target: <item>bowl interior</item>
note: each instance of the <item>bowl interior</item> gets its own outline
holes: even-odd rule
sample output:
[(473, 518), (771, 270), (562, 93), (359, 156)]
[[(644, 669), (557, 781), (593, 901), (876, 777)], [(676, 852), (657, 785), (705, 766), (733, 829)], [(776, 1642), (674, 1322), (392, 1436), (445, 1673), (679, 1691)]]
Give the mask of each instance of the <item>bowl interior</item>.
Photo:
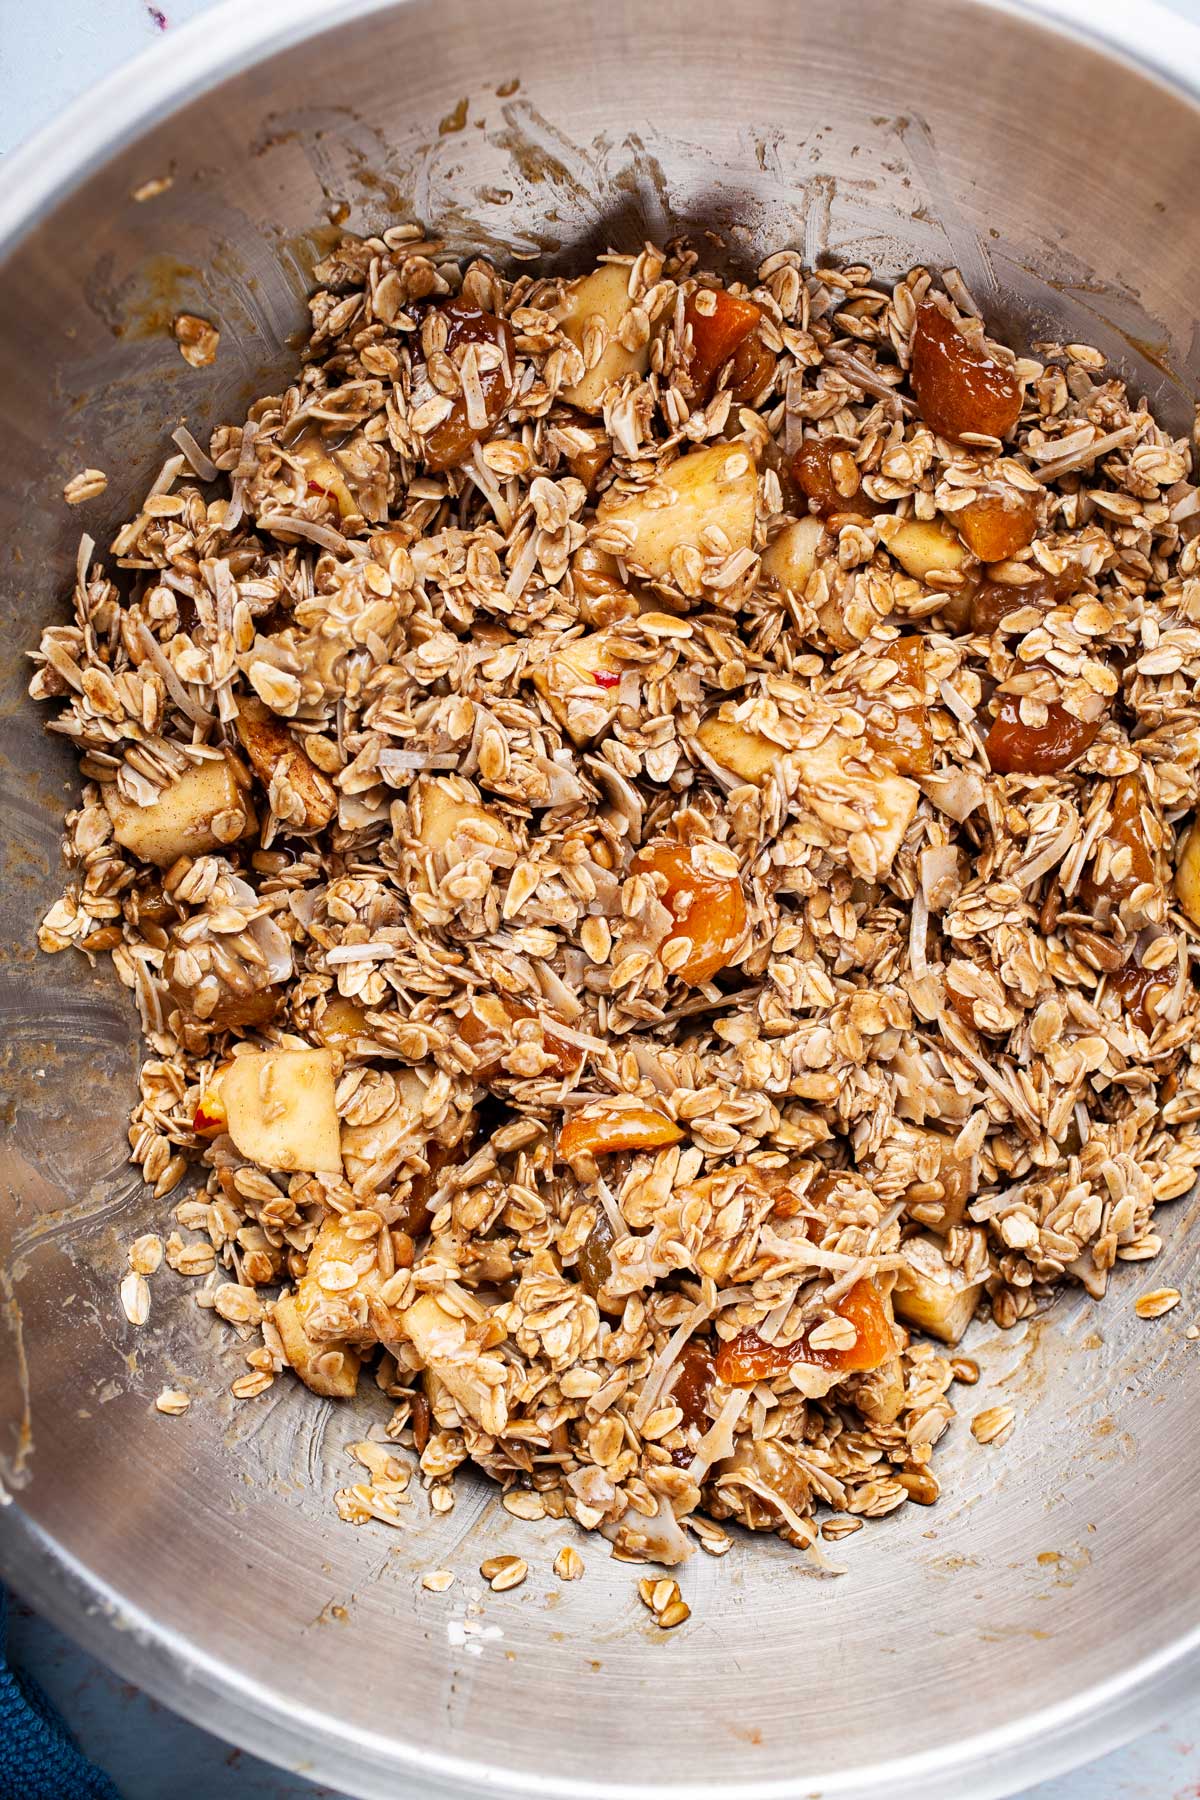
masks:
[[(0, 885), (0, 1043), (6, 1125), (0, 1157), (0, 1498), (0, 1565), (33, 1598), (153, 1692), (244, 1743), (361, 1794), (638, 1791), (953, 1794), (1002, 1792), (1145, 1723), (1191, 1643), (1200, 1551), (1191, 1523), (1200, 1452), (1185, 1393), (1187, 1307), (1149, 1327), (1132, 1316), (1138, 1267), (1121, 1268), (1104, 1307), (1076, 1294), (1017, 1332), (973, 1331), (983, 1377), (962, 1411), (1012, 1400), (1019, 1428), (1005, 1450), (977, 1446), (961, 1417), (939, 1461), (944, 1497), (934, 1512), (911, 1507), (832, 1550), (841, 1576), (819, 1576), (780, 1542), (742, 1540), (725, 1560), (694, 1557), (682, 1577), (693, 1621), (663, 1635), (636, 1600), (637, 1571), (584, 1541), (585, 1579), (564, 1586), (549, 1567), (569, 1527), (510, 1518), (487, 1483), (464, 1484), (454, 1513), (435, 1518), (418, 1496), (408, 1530), (340, 1525), (331, 1493), (356, 1475), (344, 1447), (387, 1413), (382, 1395), (337, 1409), (284, 1382), (250, 1405), (228, 1400), (239, 1347), (167, 1270), (155, 1280), (150, 1327), (127, 1327), (116, 1296), (128, 1241), (165, 1219), (123, 1160), (138, 1048), (133, 1010), (107, 970), (35, 952), (36, 921), (60, 888), (60, 815), (76, 784), (72, 759), (24, 698), (25, 654), (66, 601), (81, 526), (103, 543), (186, 423), (202, 440), (288, 368), (312, 267), (340, 223), (359, 231), (418, 216), (458, 252), (568, 267), (597, 250), (690, 231), (707, 258), (745, 268), (773, 247), (895, 274), (919, 260), (958, 268), (997, 328), (1024, 345), (1046, 338), (1098, 343), (1173, 426), (1188, 425), (1200, 360), (1193, 324), (1200, 120), (1192, 102), (1117, 56), (1015, 10), (964, 3), (770, 0), (735, 16), (716, 2), (411, 1), (407, 5), (214, 14), (173, 39), (170, 51), (78, 123), (73, 174), (8, 252), (0, 308), (0, 679), (0, 786), (5, 820)], [(220, 320), (216, 367), (190, 371), (166, 333), (179, 309)], [(1193, 1202), (1177, 1202), (1153, 1282), (1191, 1289)], [(532, 1576), (512, 1594), (481, 1592), (478, 1562), (501, 1549), (526, 1555)], [(105, 499), (73, 514), (59, 502), (64, 481), (87, 464), (109, 471)], [(197, 1397), (185, 1420), (155, 1414), (154, 1394), (183, 1379)], [(448, 1594), (421, 1590), (421, 1571), (456, 1568)], [(171, 184), (140, 203), (132, 192), (158, 176)]]

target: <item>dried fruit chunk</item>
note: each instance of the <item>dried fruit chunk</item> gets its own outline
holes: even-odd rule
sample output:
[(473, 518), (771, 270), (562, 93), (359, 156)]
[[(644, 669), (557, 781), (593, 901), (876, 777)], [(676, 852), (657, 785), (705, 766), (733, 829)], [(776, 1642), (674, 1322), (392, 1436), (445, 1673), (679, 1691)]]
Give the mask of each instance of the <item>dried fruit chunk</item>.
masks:
[(905, 1266), (899, 1271), (893, 1297), (896, 1314), (906, 1322), (948, 1344), (957, 1344), (971, 1321), (984, 1288), (985, 1276), (973, 1281), (948, 1263), (934, 1237), (921, 1236), (909, 1240), (903, 1247)]
[[(925, 684), (925, 657), (924, 640), (916, 635), (890, 642), (882, 653), (886, 660), (898, 665), (898, 673), (893, 682), (865, 697), (873, 705), (881, 701), (891, 706), (894, 723), (886, 727), (867, 718), (866, 735), (870, 743), (887, 758), (902, 775), (928, 774), (934, 767), (934, 744), (929, 710), (924, 702)], [(902, 697), (906, 703), (915, 695), (917, 704), (893, 704), (896, 685), (907, 690)]]
[(557, 720), (580, 748), (601, 735), (611, 725), (619, 706), (617, 691), (624, 666), (611, 653), (609, 636), (604, 630), (569, 640), (542, 663), (530, 669), (529, 677)]
[(235, 841), (257, 826), (254, 811), (236, 776), (232, 758), (205, 759), (179, 776), (147, 807), (125, 800), (114, 783), (105, 787), (104, 798), (117, 842), (141, 859), (166, 868), (182, 856), (198, 857)]
[(882, 508), (862, 492), (859, 470), (849, 440), (835, 436), (814, 436), (803, 442), (791, 463), (792, 479), (809, 501), (810, 511), (823, 519), (842, 514), (873, 515)]
[(1032, 542), (1038, 523), (1038, 513), (1035, 497), (1005, 484), (997, 484), (983, 490), (974, 501), (953, 515), (954, 523), (974, 555), (985, 563), (997, 563), (1016, 556)]
[(709, 1421), (707, 1407), (710, 1392), (717, 1375), (714, 1360), (708, 1346), (693, 1338), (683, 1349), (676, 1365), (676, 1375), (667, 1397), (680, 1407), (683, 1413), (682, 1427), (707, 1428)]
[(615, 1240), (613, 1225), (605, 1208), (599, 1207), (596, 1220), (579, 1253), (577, 1267), (581, 1284), (594, 1299), (598, 1296), (612, 1274), (611, 1247)]
[(757, 330), (762, 318), (761, 309), (753, 302), (736, 296), (723, 289), (702, 288), (691, 294), (686, 301), (684, 314), (685, 326), (690, 330), (691, 348), (686, 363), (686, 371), (694, 393), (701, 398), (707, 398), (721, 369), (750, 335)]
[(1104, 719), (1084, 720), (1069, 712), (1057, 701), (1045, 702), (1046, 718), (1044, 724), (1027, 725), (1020, 715), (1021, 695), (1000, 693), (996, 716), (985, 741), (985, 748), (993, 771), (1000, 774), (1024, 773), (1038, 775), (1056, 773), (1068, 767), (1083, 755), (1098, 735)]
[(430, 470), (441, 471), (460, 465), (470, 454), (474, 445), (491, 433), (507, 406), (512, 387), (516, 343), (510, 325), (503, 320), (458, 296), (440, 304), (434, 311), (446, 322), (445, 352), (458, 368), (463, 389), (453, 400), (450, 413), (424, 436), (423, 459)]
[(912, 342), (911, 383), (924, 422), (939, 435), (953, 439), (979, 435), (1003, 439), (1012, 432), (1021, 410), (1021, 387), (1011, 369), (955, 327), (938, 306), (928, 302), (919, 307)]
[(821, 520), (811, 515), (786, 526), (772, 541), (761, 558), (761, 574), (770, 585), (802, 594), (815, 568), (826, 537), (825, 526)]
[(1173, 964), (1164, 969), (1147, 969), (1134, 959), (1108, 976), (1108, 988), (1119, 996), (1123, 1007), (1139, 1027), (1146, 1032), (1152, 1031), (1163, 1003), (1169, 995), (1175, 983), (1175, 969)]
[(326, 1398), (352, 1398), (356, 1392), (361, 1360), (357, 1352), (346, 1342), (319, 1342), (309, 1337), (300, 1318), (295, 1297), (286, 1294), (274, 1302), (272, 1317), (280, 1338), (287, 1363), (311, 1391)]
[[(1097, 849), (1091, 875), (1082, 883), (1081, 891), (1086, 904), (1094, 906), (1102, 899), (1118, 902), (1128, 898), (1139, 886), (1158, 884), (1157, 856), (1148, 835), (1144, 814), (1149, 805), (1145, 786), (1139, 775), (1134, 773), (1118, 778), (1111, 801), (1111, 822)], [(1104, 875), (1097, 879), (1101, 867)]]
[(473, 1073), (474, 1079), (484, 1086), (528, 1077), (504, 1067), (504, 1062), (515, 1051), (520, 1056), (518, 1047), (523, 1041), (538, 1052), (534, 1060), (541, 1060), (543, 1052), (551, 1058), (543, 1073), (555, 1079), (564, 1079), (578, 1070), (582, 1062), (582, 1053), (578, 1047), (555, 1033), (553, 1024), (543, 1020), (539, 1028), (527, 1033), (519, 1029), (523, 1021), (535, 1021), (538, 1017), (532, 1009), (507, 997), (492, 993), (474, 995), (458, 1021), (459, 1032), (464, 1042), (479, 1052), (480, 1060)]
[(240, 1154), (270, 1170), (342, 1173), (339, 1125), (335, 1103), (332, 1054), (327, 1049), (273, 1050), (237, 1055), (220, 1075), (219, 1090), (227, 1114), (229, 1134)]
[(736, 443), (697, 449), (675, 460), (649, 488), (633, 495), (603, 499), (600, 510), (603, 525), (622, 524), (631, 542), (626, 561), (654, 579), (668, 579), (676, 550), (705, 550), (704, 535), (719, 529), (730, 554), (749, 549), (752, 543), (757, 483), (754, 463), (746, 446)]
[(746, 906), (738, 873), (715, 873), (711, 865), (715, 859), (732, 863), (732, 854), (721, 847), (659, 840), (638, 851), (631, 866), (635, 874), (654, 875), (663, 901), (674, 921), (674, 927), (658, 950), (662, 957), (670, 943), (686, 938), (692, 946), (682, 964), (667, 961), (672, 973), (689, 986), (706, 982), (727, 965), (746, 929)]
[(1200, 818), (1195, 818), (1182, 838), (1179, 859), (1175, 877), (1175, 892), (1180, 908), (1193, 923), (1200, 927)]
[(648, 332), (644, 341), (629, 350), (621, 340), (621, 331), (635, 304), (629, 293), (630, 265), (606, 264), (571, 285), (567, 292), (559, 316), (564, 334), (584, 352), (590, 329), (603, 328), (608, 340), (598, 360), (578, 382), (562, 390), (564, 400), (586, 412), (600, 412), (607, 388), (627, 374), (645, 374), (649, 365), (650, 344)]
[(1020, 586), (988, 580), (983, 581), (971, 596), (969, 613), (971, 628), (975, 633), (990, 634), (998, 628), (1002, 619), (1027, 607), (1049, 609), (1078, 592), (1084, 583), (1082, 567), (1073, 561), (1066, 563), (1058, 575), (1041, 574), (1034, 581)]
[(756, 331), (746, 337), (735, 351), (729, 377), (729, 389), (736, 405), (758, 405), (765, 394), (776, 371), (778, 359), (776, 355), (765, 343), (760, 332)]
[(888, 551), (910, 576), (925, 583), (932, 577), (960, 574), (969, 562), (969, 553), (961, 538), (941, 518), (930, 520), (883, 521), (880, 526), (880, 535)]
[(812, 1344), (813, 1326), (792, 1344), (768, 1345), (753, 1328), (722, 1344), (714, 1363), (718, 1377), (729, 1385), (746, 1385), (783, 1374), (795, 1363), (804, 1362), (838, 1374), (873, 1370), (896, 1355), (897, 1345), (890, 1304), (873, 1279), (866, 1278), (856, 1283), (834, 1306), (836, 1315), (852, 1324), (857, 1335), (853, 1344), (845, 1347)]
[(288, 824), (298, 831), (317, 831), (328, 825), (337, 810), (337, 794), (331, 783), (316, 767), (279, 718), (258, 697), (246, 696), (241, 699), (235, 725), (237, 736), (259, 778), (269, 791), (277, 777), (293, 792), (295, 811), (284, 815)]
[(658, 1148), (680, 1141), (684, 1134), (677, 1124), (660, 1109), (644, 1104), (621, 1106), (600, 1104), (586, 1107), (572, 1113), (560, 1131), (558, 1142), (559, 1153), (568, 1161), (585, 1154), (593, 1156)]

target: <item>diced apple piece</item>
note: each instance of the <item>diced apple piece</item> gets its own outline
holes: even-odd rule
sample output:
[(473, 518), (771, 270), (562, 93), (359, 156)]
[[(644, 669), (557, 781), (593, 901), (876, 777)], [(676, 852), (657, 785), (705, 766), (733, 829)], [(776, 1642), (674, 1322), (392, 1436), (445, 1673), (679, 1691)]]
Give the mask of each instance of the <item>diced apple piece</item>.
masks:
[(239, 1152), (269, 1170), (342, 1173), (332, 1054), (328, 1049), (281, 1050), (275, 1049), (236, 1056), (220, 1077), (220, 1093), (226, 1109), (229, 1134)]
[(503, 1386), (489, 1386), (477, 1372), (478, 1346), (472, 1339), (467, 1322), (450, 1312), (432, 1294), (425, 1294), (402, 1314), (403, 1328), (426, 1367), (446, 1388), (463, 1411), (485, 1431), (498, 1437), (508, 1421)]
[(378, 1234), (364, 1238), (352, 1237), (341, 1215), (331, 1215), (324, 1220), (309, 1251), (306, 1270), (296, 1293), (297, 1312), (302, 1326), (313, 1340), (368, 1344), (376, 1341), (393, 1342), (401, 1335), (401, 1314), (381, 1297), (384, 1283), (377, 1256)]
[(303, 466), (309, 487), (333, 499), (340, 517), (345, 518), (360, 511), (359, 505), (349, 485), (342, 467), (330, 454), (318, 431), (312, 430), (304, 433), (288, 447), (290, 454), (298, 459)]
[(602, 631), (571, 640), (552, 653), (545, 663), (530, 670), (530, 679), (564, 729), (577, 745), (584, 746), (605, 731), (615, 717), (618, 705), (616, 694), (623, 666), (610, 655), (608, 634)]
[(458, 860), (465, 860), (477, 853), (503, 852), (507, 858), (515, 858), (517, 847), (511, 832), (498, 815), (470, 799), (468, 785), (457, 778), (433, 777), (418, 782), (415, 795), (414, 820), (417, 835), (424, 848), (439, 854), (453, 845)]
[(1179, 860), (1175, 876), (1175, 891), (1181, 909), (1194, 924), (1200, 925), (1200, 817), (1196, 817), (1183, 837)]
[(144, 861), (167, 867), (183, 855), (197, 857), (235, 841), (257, 825), (253, 808), (237, 780), (229, 758), (203, 760), (173, 781), (150, 806), (139, 806), (122, 798), (114, 784), (105, 787), (104, 798), (117, 842)]
[(249, 696), (241, 699), (235, 726), (238, 738), (259, 778), (268, 790), (276, 774), (280, 774), (299, 797), (304, 809), (297, 828), (306, 831), (324, 829), (337, 811), (337, 795), (333, 786), (311, 761), (282, 721), (257, 697)]
[(934, 1238), (922, 1236), (909, 1240), (903, 1247), (905, 1266), (899, 1271), (893, 1297), (896, 1314), (907, 1323), (950, 1345), (958, 1344), (974, 1314), (984, 1285), (984, 1278), (969, 1282), (961, 1271), (947, 1264), (940, 1248)]
[(696, 737), (714, 761), (751, 784), (762, 785), (784, 754), (782, 747), (763, 736), (734, 722), (712, 715), (701, 724)]
[(863, 766), (871, 748), (832, 732), (822, 743), (797, 754), (801, 791), (818, 817), (836, 826), (835, 813), (847, 803), (864, 817), (877, 874), (888, 873), (921, 800), (918, 785), (895, 772), (888, 762), (880, 760), (870, 770)]
[(884, 521), (879, 526), (880, 535), (889, 552), (911, 577), (926, 582), (930, 575), (943, 575), (961, 571), (968, 560), (969, 552), (958, 534), (940, 518), (932, 520), (909, 519), (900, 523)]
[(763, 554), (761, 566), (763, 576), (780, 588), (802, 593), (817, 564), (821, 546), (827, 532), (822, 520), (810, 515), (787, 526), (771, 543)]
[(562, 390), (562, 399), (586, 412), (600, 412), (605, 391), (627, 373), (645, 374), (649, 366), (650, 340), (633, 350), (626, 349), (618, 335), (634, 303), (629, 294), (630, 266), (622, 264), (605, 264), (573, 284), (566, 294), (559, 318), (565, 335), (582, 350), (589, 320), (598, 320), (607, 332), (607, 345), (596, 364), (575, 384)]
[(889, 1359), (876, 1369), (865, 1374), (857, 1386), (854, 1398), (859, 1411), (874, 1424), (885, 1426), (893, 1424), (903, 1409), (905, 1398), (905, 1383), (901, 1358), (897, 1355)]
[(284, 1355), (289, 1365), (309, 1389), (319, 1395), (332, 1398), (351, 1398), (355, 1395), (361, 1363), (358, 1353), (347, 1343), (322, 1343), (309, 1338), (300, 1319), (295, 1296), (285, 1294), (275, 1302), (272, 1317), (282, 1342)]
[(755, 520), (756, 474), (753, 460), (745, 444), (734, 443), (695, 450), (679, 458), (645, 491), (618, 499), (601, 508), (604, 525), (619, 523), (627, 529), (633, 542), (625, 560), (654, 579), (670, 577), (672, 556), (680, 548), (702, 549), (702, 534), (711, 527), (721, 529), (732, 553), (750, 548)]

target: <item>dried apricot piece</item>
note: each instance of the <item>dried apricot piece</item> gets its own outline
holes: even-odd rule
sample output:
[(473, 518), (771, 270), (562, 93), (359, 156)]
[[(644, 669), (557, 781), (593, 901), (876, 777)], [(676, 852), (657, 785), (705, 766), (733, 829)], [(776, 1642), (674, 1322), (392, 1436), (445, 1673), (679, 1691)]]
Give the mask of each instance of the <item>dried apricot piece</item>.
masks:
[[(440, 304), (435, 310), (447, 323), (445, 351), (464, 373), (463, 390), (454, 398), (450, 413), (424, 437), (423, 459), (429, 468), (439, 472), (459, 465), (469, 456), (474, 445), (490, 433), (506, 408), (511, 391), (516, 343), (509, 323), (458, 296)], [(476, 347), (476, 357), (463, 369), (471, 347)], [(483, 362), (491, 366), (481, 366), (478, 350), (485, 350)]]
[(842, 513), (872, 515), (881, 509), (862, 492), (859, 471), (848, 440), (834, 436), (820, 436), (806, 439), (792, 460), (791, 472), (794, 483), (808, 499), (810, 511), (823, 519)]
[(660, 948), (660, 954), (671, 941), (686, 937), (693, 946), (684, 963), (671, 971), (690, 986), (706, 982), (729, 963), (746, 927), (746, 906), (740, 879), (735, 875), (718, 875), (708, 872), (703, 863), (705, 848), (660, 839), (639, 851), (633, 860), (633, 872), (663, 878), (662, 899), (675, 922)]
[(811, 1329), (794, 1342), (780, 1347), (767, 1344), (752, 1327), (722, 1345), (714, 1362), (718, 1378), (732, 1386), (746, 1385), (783, 1374), (796, 1362), (804, 1362), (838, 1373), (869, 1372), (896, 1354), (897, 1342), (889, 1307), (873, 1279), (866, 1278), (856, 1283), (835, 1305), (835, 1314), (853, 1324), (858, 1335), (854, 1344), (846, 1349), (811, 1346)]
[(984, 744), (993, 771), (1000, 774), (1022, 773), (1038, 775), (1056, 773), (1068, 767), (1085, 753), (1099, 733), (1103, 719), (1084, 720), (1071, 713), (1058, 701), (1045, 702), (1046, 721), (1039, 725), (1028, 725), (1020, 716), (1021, 695), (1001, 693), (996, 716)]
[(753, 302), (738, 297), (723, 289), (704, 288), (692, 293), (685, 302), (684, 319), (691, 335), (691, 346), (686, 365), (686, 371), (695, 394), (707, 397), (720, 370), (757, 328), (762, 318), (761, 309)]
[[(899, 774), (928, 774), (934, 766), (934, 743), (929, 711), (924, 703), (925, 681), (925, 661), (924, 640), (918, 636), (911, 636), (889, 643), (882, 654), (900, 670), (894, 682), (921, 698), (919, 704), (892, 707), (895, 725), (886, 729), (867, 718), (865, 735), (872, 746), (889, 759)], [(866, 696), (869, 701), (890, 703), (893, 683)]]
[(1003, 618), (1027, 606), (1048, 609), (1077, 593), (1083, 585), (1084, 577), (1081, 566), (1073, 561), (1065, 564), (1059, 575), (1043, 573), (1030, 582), (1020, 586), (987, 579), (981, 582), (971, 598), (970, 621), (972, 631), (981, 634), (990, 634), (998, 628)]
[(1151, 1032), (1157, 1019), (1159, 1009), (1174, 985), (1174, 969), (1147, 969), (1135, 960), (1108, 976), (1108, 987), (1120, 996), (1123, 1006), (1133, 1020), (1146, 1032)]
[(979, 344), (969, 341), (934, 303), (927, 302), (918, 309), (912, 345), (911, 383), (924, 423), (941, 436), (957, 440), (969, 435), (984, 435), (1002, 439), (1012, 433), (1021, 409), (1021, 388), (1010, 368), (996, 359)]
[(1087, 904), (1093, 905), (1102, 897), (1118, 902), (1127, 898), (1138, 886), (1159, 881), (1156, 856), (1147, 833), (1143, 810), (1147, 803), (1146, 789), (1139, 775), (1134, 773), (1118, 778), (1111, 803), (1111, 822), (1103, 841), (1112, 847), (1112, 854), (1107, 857), (1104, 876), (1097, 882), (1095, 871), (1082, 883), (1081, 892)]
[(953, 521), (971, 551), (984, 563), (997, 563), (1016, 556), (1032, 542), (1038, 523), (1038, 513), (1035, 497), (1010, 486), (997, 484), (984, 489), (975, 500), (953, 515)]
[[(458, 1020), (458, 1028), (463, 1041), (481, 1053), (473, 1078), (484, 1086), (522, 1078), (504, 1068), (502, 1058), (515, 1048), (519, 1034), (513, 1030), (522, 1021), (538, 1017), (532, 1009), (507, 997), (492, 993), (474, 996)], [(553, 1060), (543, 1073), (562, 1080), (579, 1069), (583, 1054), (578, 1047), (557, 1035), (552, 1024), (542, 1021), (542, 1045)]]
[(558, 1143), (560, 1153), (567, 1161), (584, 1153), (594, 1156), (662, 1147), (680, 1141), (684, 1134), (668, 1114), (653, 1106), (638, 1104), (630, 1106), (589, 1106), (572, 1113), (560, 1131)]
[(756, 404), (765, 391), (776, 370), (777, 362), (776, 354), (768, 348), (759, 332), (755, 331), (745, 338), (735, 351), (729, 377), (729, 386), (734, 402), (740, 405)]

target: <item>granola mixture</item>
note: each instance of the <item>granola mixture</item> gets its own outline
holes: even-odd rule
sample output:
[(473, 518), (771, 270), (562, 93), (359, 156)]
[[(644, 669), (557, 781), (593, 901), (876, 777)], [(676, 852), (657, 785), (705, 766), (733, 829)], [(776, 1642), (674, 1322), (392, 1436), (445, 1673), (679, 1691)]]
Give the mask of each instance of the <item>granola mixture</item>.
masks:
[[(1197, 988), (1200, 591), (1192, 458), (1084, 345), (1041, 344), (1026, 358), (990, 341), (959, 275), (916, 270), (889, 292), (862, 267), (805, 272), (791, 250), (769, 256), (752, 285), (721, 283), (682, 245), (609, 258), (575, 283), (455, 265), (413, 226), (343, 243), (321, 268), (295, 384), (199, 446), (188, 432), (102, 564), (83, 540), (70, 622), (45, 631), (31, 690), (78, 747), (86, 788), (68, 823), (69, 886), (40, 929), (42, 949), (108, 953), (140, 1009), (147, 1047), (131, 1153), (163, 1199), (194, 1164), (204, 1184), (132, 1261), (121, 1293), (131, 1322), (145, 1321), (159, 1253), (244, 1340), (249, 1398), (289, 1366), (317, 1395), (350, 1396), (369, 1370), (441, 1511), (466, 1460), (495, 1477), (518, 1517), (569, 1516), (629, 1558), (678, 1562), (697, 1541), (719, 1554), (727, 1518), (807, 1547), (939, 1490), (930, 1457), (975, 1366), (952, 1350), (976, 1312), (1009, 1327), (1067, 1280), (1101, 1297), (1116, 1263), (1156, 1255), (1156, 1205), (1188, 1192), (1200, 1167)], [(409, 1473), (369, 1441), (357, 1448), (373, 1479), (339, 1496), (346, 1518), (393, 1518)], [(1008, 1434), (1011, 1408), (975, 1417), (981, 1442)], [(677, 1592), (648, 1584), (649, 1606), (676, 1623)], [(101, 491), (86, 470), (67, 499)]]

